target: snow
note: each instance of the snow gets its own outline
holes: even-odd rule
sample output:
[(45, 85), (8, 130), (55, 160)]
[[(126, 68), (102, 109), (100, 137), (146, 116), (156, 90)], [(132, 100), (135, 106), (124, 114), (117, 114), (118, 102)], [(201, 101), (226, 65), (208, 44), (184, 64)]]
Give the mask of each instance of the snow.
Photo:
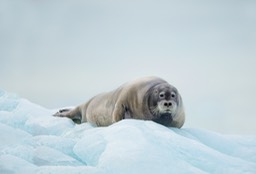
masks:
[(88, 123), (77, 125), (67, 118), (59, 118), (51, 116), (56, 110), (47, 109), (32, 103), (13, 94), (0, 90), (0, 173), (6, 174), (17, 173), (36, 173), (45, 174), (52, 173), (56, 174), (83, 173), (93, 174), (110, 173), (122, 174), (139, 173), (158, 174), (181, 173), (256, 173), (256, 135), (225, 135), (207, 130), (195, 128), (168, 128), (151, 121), (147, 121), (127, 119), (107, 127), (94, 127)]

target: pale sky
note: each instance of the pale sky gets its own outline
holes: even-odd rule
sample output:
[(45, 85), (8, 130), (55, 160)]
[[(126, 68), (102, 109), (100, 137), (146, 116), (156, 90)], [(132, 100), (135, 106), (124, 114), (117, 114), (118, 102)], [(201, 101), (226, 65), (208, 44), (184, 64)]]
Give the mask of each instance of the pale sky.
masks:
[(75, 106), (86, 101), (91, 97), (99, 93), (111, 90), (128, 81), (139, 77), (152, 75), (162, 77), (179, 90), (183, 99), (186, 111), (186, 122), (184, 127), (202, 128), (224, 133), (256, 134), (256, 115), (255, 111), (256, 97), (256, 0), (200, 1), (160, 0), (156, 1), (110, 0), (77, 0), (73, 1), (49, 0), (42, 1), (34, 0), (1, 0), (0, 5), (0, 88), (20, 96), (49, 109), (70, 106)]

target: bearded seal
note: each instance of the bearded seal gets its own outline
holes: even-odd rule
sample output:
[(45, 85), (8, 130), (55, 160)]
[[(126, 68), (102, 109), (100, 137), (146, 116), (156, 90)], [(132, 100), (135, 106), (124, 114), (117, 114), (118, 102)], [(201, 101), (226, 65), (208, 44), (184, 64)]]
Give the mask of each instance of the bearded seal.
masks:
[(97, 95), (85, 103), (76, 107), (73, 109), (63, 109), (58, 112), (54, 114), (54, 116), (63, 117), (67, 117), (71, 119), (76, 122), (88, 122), (93, 124), (97, 126), (108, 126), (123, 119), (132, 118), (132, 119), (151, 120), (158, 123), (168, 127), (175, 127), (180, 128), (183, 126), (185, 119), (185, 114), (182, 99), (177, 89), (166, 81), (160, 78), (156, 77), (146, 77), (131, 81), (124, 84), (115, 90)]

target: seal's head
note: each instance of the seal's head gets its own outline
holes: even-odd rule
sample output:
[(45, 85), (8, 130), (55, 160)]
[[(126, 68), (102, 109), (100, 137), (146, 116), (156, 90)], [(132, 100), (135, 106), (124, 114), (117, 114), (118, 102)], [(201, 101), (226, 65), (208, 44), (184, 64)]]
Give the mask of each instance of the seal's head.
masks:
[(170, 126), (175, 116), (178, 111), (180, 101), (180, 97), (178, 92), (176, 88), (167, 83), (162, 83), (164, 84), (159, 84), (150, 89), (151, 91), (148, 99), (148, 103), (149, 109), (151, 113), (153, 116), (153, 121), (162, 124), (166, 126)]

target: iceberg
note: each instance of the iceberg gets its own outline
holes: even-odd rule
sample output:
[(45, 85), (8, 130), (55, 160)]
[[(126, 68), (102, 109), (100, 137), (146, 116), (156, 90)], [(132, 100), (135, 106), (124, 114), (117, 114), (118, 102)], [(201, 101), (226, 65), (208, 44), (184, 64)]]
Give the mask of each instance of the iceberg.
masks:
[(256, 135), (224, 135), (217, 132), (196, 128), (169, 128), (151, 121), (126, 119), (107, 127), (95, 127), (87, 123), (77, 125), (67, 118), (52, 117), (56, 110), (48, 109), (0, 89), (0, 173), (7, 174), (40, 173), (44, 174), (53, 173), (62, 174), (77, 173), (100, 174), (104, 173), (123, 174), (137, 174), (146, 173), (151, 174), (190, 173), (215, 173), (219, 174), (224, 173), (246, 173), (251, 174), (256, 173)]

